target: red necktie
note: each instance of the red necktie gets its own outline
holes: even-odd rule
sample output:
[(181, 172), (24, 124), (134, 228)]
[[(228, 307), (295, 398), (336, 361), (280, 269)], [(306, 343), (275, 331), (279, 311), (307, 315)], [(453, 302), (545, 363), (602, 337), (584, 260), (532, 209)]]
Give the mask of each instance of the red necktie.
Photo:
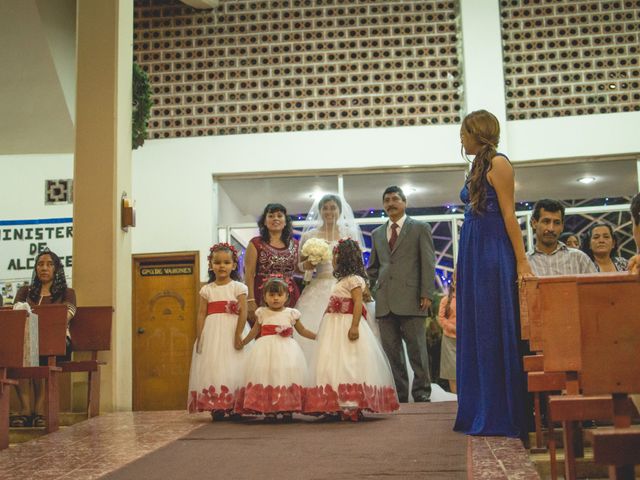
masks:
[(390, 250), (393, 250), (395, 244), (398, 238), (398, 234), (397, 229), (398, 231), (399, 226), (396, 222), (391, 225), (391, 234), (388, 242), (389, 244)]

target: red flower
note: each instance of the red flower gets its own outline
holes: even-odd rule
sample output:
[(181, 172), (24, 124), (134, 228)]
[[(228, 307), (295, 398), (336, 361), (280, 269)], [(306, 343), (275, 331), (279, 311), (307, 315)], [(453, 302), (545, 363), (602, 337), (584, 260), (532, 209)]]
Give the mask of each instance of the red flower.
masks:
[(331, 296), (329, 300), (329, 304), (327, 310), (330, 313), (341, 313), (343, 308), (343, 302), (341, 298), (335, 296)]
[(294, 328), (290, 327), (277, 326), (275, 330), (276, 330), (277, 334), (283, 337), (286, 337), (293, 336), (293, 329)]
[(225, 306), (225, 309), (226, 313), (238, 315), (240, 310), (239, 303), (235, 301), (228, 301)]

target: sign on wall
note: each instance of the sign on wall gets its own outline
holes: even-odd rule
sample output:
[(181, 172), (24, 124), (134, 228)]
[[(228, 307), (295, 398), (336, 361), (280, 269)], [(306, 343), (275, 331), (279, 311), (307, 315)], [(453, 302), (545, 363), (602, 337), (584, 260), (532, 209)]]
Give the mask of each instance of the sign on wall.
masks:
[(72, 247), (73, 229), (72, 218), (53, 218), (49, 219), (17, 220), (0, 220), (0, 280), (1, 292), (5, 303), (11, 303), (20, 285), (30, 281), (35, 264), (35, 257), (41, 252), (47, 248), (57, 254), (60, 258), (64, 267), (67, 278), (71, 278), (72, 258)]

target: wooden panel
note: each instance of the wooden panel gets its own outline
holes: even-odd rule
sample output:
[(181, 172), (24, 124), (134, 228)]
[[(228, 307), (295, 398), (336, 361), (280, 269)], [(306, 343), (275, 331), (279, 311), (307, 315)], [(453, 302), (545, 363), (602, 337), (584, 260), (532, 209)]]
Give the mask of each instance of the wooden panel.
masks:
[(534, 323), (533, 328), (539, 325), (540, 317), (539, 302), (538, 281), (537, 277), (528, 277), (523, 279), (523, 284), (519, 291), (520, 301), (520, 310), (521, 338), (529, 341), (531, 351), (540, 351), (542, 346), (538, 341), (541, 337), (536, 337), (536, 332), (531, 333), (532, 323)]
[(543, 371), (544, 359), (543, 355), (528, 355), (523, 357), (523, 366), (525, 372), (536, 372)]
[(111, 340), (113, 308), (109, 306), (105, 307), (78, 307), (76, 314), (71, 323), (70, 330), (72, 342), (73, 351), (103, 351), (110, 350), (111, 346)]
[(536, 392), (559, 391), (565, 389), (565, 375), (560, 372), (530, 372), (527, 374), (528, 386), (528, 392)]
[(638, 360), (640, 353), (640, 282), (637, 276), (628, 275), (626, 282), (608, 282), (605, 275), (599, 284), (593, 281), (579, 283), (580, 314), (582, 327), (582, 363), (581, 384), (584, 394), (619, 393), (640, 393), (640, 364)]
[(22, 310), (0, 310), (0, 329), (3, 333), (0, 337), (0, 366), (5, 367), (19, 367), (23, 365), (24, 345), (24, 341), (26, 322), (26, 311)]
[(579, 371), (581, 367), (580, 337), (581, 333), (579, 315), (577, 286), (574, 277), (550, 277), (539, 280), (542, 325), (542, 338), (544, 357), (544, 370), (551, 372)]
[(186, 405), (191, 354), (196, 332), (197, 298), (200, 285), (198, 269), (198, 253), (187, 254), (153, 255), (134, 256), (133, 281), (134, 289), (133, 314), (134, 410), (156, 410), (185, 409)]
[(640, 464), (640, 429), (629, 428), (627, 429), (602, 429), (592, 432), (592, 437), (594, 456), (594, 462), (608, 465), (633, 465)]
[(551, 417), (554, 421), (562, 421), (569, 420), (573, 421), (584, 420), (611, 420), (613, 417), (613, 402), (611, 396), (599, 396), (587, 397), (580, 395), (565, 395), (561, 396), (549, 396), (549, 405)]
[(39, 336), (39, 352), (40, 356), (66, 355), (67, 306), (63, 304), (48, 304), (33, 307), (33, 311), (38, 314)]

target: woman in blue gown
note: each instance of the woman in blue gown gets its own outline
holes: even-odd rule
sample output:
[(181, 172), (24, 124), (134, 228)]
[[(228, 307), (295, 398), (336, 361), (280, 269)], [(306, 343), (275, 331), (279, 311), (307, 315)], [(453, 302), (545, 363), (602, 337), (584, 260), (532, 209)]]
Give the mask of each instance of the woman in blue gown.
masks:
[(526, 437), (525, 402), (526, 391), (519, 346), (520, 340), (518, 285), (523, 276), (531, 276), (531, 269), (526, 257), (521, 231), (515, 213), (513, 168), (506, 157), (496, 152), (500, 129), (497, 117), (481, 109), (466, 116), (461, 126), (461, 141), (466, 154), (475, 155), (469, 175), (461, 192), (461, 198), (465, 205), (465, 215), (460, 237), (457, 270), (457, 357), (458, 409), (454, 430), (473, 435), (490, 435), (516, 437)]

